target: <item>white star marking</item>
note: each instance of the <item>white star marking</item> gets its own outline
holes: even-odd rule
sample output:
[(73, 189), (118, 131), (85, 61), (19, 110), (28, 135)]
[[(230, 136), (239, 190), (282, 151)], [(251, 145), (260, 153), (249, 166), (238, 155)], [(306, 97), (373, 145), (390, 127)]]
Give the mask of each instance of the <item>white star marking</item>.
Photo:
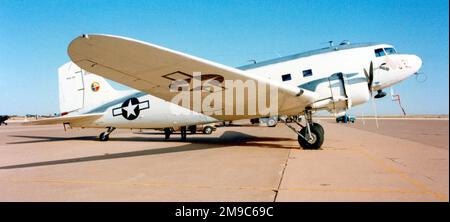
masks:
[(135, 112), (134, 111), (134, 110), (138, 104), (134, 105), (132, 105), (131, 100), (130, 100), (127, 106), (128, 107), (124, 107), (121, 109), (124, 109), (127, 113), (127, 118), (131, 117), (129, 116), (132, 115), (136, 116)]

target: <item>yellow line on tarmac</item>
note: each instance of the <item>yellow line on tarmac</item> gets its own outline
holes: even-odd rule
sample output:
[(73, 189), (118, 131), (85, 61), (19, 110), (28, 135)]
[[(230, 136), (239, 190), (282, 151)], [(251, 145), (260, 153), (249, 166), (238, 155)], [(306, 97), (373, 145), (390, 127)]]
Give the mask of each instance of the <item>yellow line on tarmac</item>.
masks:
[[(31, 183), (46, 183), (69, 184), (85, 184), (108, 185), (142, 186), (149, 187), (153, 187), (178, 188), (187, 189), (191, 188), (200, 189), (212, 189), (216, 188), (223, 189), (229, 189), (258, 190), (275, 191), (277, 188), (271, 187), (238, 186), (237, 187), (225, 186), (205, 185), (185, 184), (160, 183), (156, 182), (137, 182), (115, 181), (95, 180), (97, 181), (87, 180), (68, 180), (46, 179), (18, 179), (16, 180), (8, 180), (8, 182)], [(293, 187), (289, 188), (283, 188), (278, 191), (294, 191), (317, 192), (345, 192), (352, 193), (350, 192), (366, 193), (389, 193), (412, 194), (421, 194), (425, 195), (428, 194), (434, 195), (435, 193), (430, 191), (422, 190), (395, 189), (383, 188), (329, 188), (299, 187)]]
[(370, 154), (369, 153), (369, 152), (362, 148), (358, 148), (357, 150), (365, 157), (383, 169), (385, 172), (390, 173), (396, 175), (402, 179), (420, 190), (424, 193), (432, 195), (436, 200), (443, 201), (448, 201), (448, 197), (445, 195), (438, 192), (435, 192), (430, 189), (425, 185), (419, 181), (411, 177), (406, 173), (400, 170), (393, 167), (389, 166), (382, 160), (377, 158)]
[(235, 187), (229, 186), (204, 185), (192, 184), (182, 184), (168, 183), (146, 182), (136, 182), (116, 181), (112, 181), (98, 180), (94, 181), (90, 180), (68, 180), (46, 179), (19, 179), (17, 180), (8, 180), (8, 182), (31, 183), (48, 183), (71, 184), (87, 184), (110, 185), (114, 185), (137, 186), (160, 187), (186, 188), (190, 188), (211, 189), (215, 188), (230, 189), (235, 189), (258, 190), (274, 190), (277, 188), (269, 187), (265, 187), (243, 186), (239, 186)]
[(363, 193), (390, 193), (411, 194), (431, 194), (428, 192), (424, 191), (420, 191), (403, 189), (399, 189), (379, 188), (318, 188), (296, 187), (291, 187), (293, 188), (289, 188), (281, 189), (282, 192), (283, 190), (290, 191), (297, 191), (318, 192), (342, 192), (342, 193), (346, 192), (350, 193), (354, 192)]

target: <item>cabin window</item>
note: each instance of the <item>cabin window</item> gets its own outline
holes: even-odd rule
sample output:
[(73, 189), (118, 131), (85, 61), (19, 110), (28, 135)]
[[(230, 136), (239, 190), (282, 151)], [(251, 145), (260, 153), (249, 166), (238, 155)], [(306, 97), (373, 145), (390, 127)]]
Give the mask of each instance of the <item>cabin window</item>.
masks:
[(376, 57), (380, 57), (385, 55), (385, 53), (383, 49), (381, 48), (377, 49), (375, 49), (375, 53)]
[(393, 48), (386, 48), (384, 49), (387, 55), (394, 54), (396, 54), (397, 53), (395, 49)]
[(303, 77), (306, 77), (314, 75), (313, 74), (311, 69), (307, 69), (309, 70), (304, 70), (303, 73)]
[(285, 74), (283, 75), (282, 76), (282, 81), (288, 81), (292, 79), (291, 76), (291, 74)]

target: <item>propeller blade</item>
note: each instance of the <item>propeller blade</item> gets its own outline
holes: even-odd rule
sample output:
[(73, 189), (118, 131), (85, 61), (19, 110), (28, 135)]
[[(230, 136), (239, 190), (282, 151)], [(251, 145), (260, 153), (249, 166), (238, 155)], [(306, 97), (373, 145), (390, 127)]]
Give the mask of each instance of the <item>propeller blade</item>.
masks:
[(368, 74), (366, 69), (364, 67), (364, 73), (366, 77), (367, 81), (369, 81), (369, 74)]
[(369, 75), (368, 84), (369, 90), (372, 90), (373, 76), (373, 63), (371, 60), (369, 70)]
[(372, 97), (372, 90), (373, 74), (373, 62), (371, 61), (369, 68), (369, 73), (364, 67), (364, 73), (366, 77), (368, 85), (368, 88), (371, 95)]

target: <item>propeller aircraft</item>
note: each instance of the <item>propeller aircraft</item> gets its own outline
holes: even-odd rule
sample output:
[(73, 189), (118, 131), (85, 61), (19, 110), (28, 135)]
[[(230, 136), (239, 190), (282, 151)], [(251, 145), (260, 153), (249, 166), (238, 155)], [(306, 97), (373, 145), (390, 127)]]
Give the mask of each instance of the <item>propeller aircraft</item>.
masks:
[[(337, 114), (344, 113), (354, 106), (366, 103), (372, 98), (381, 98), (387, 94), (381, 90), (396, 84), (418, 72), (422, 65), (422, 60), (416, 55), (398, 53), (392, 45), (380, 43), (369, 43), (351, 44), (347, 41), (340, 44), (261, 62), (256, 62), (235, 68), (146, 42), (119, 36), (95, 34), (90, 35), (84, 34), (74, 39), (68, 46), (68, 53), (71, 61), (59, 67), (59, 97), (61, 116), (53, 118), (30, 121), (25, 124), (68, 124), (72, 127), (93, 128), (107, 128), (98, 138), (102, 141), (107, 141), (115, 128), (154, 128), (167, 129), (174, 127), (181, 127), (181, 139), (186, 141), (186, 131), (190, 126), (218, 122), (276, 116), (283, 121), (289, 118), (295, 121), (286, 124), (298, 138), (299, 145), (306, 149), (319, 149), (324, 142), (324, 128), (313, 120), (313, 113), (323, 110)], [(116, 90), (109, 85), (105, 78), (132, 88), (134, 90)], [(165, 130), (170, 136), (171, 130)], [(371, 92), (378, 92), (374, 97)]]

